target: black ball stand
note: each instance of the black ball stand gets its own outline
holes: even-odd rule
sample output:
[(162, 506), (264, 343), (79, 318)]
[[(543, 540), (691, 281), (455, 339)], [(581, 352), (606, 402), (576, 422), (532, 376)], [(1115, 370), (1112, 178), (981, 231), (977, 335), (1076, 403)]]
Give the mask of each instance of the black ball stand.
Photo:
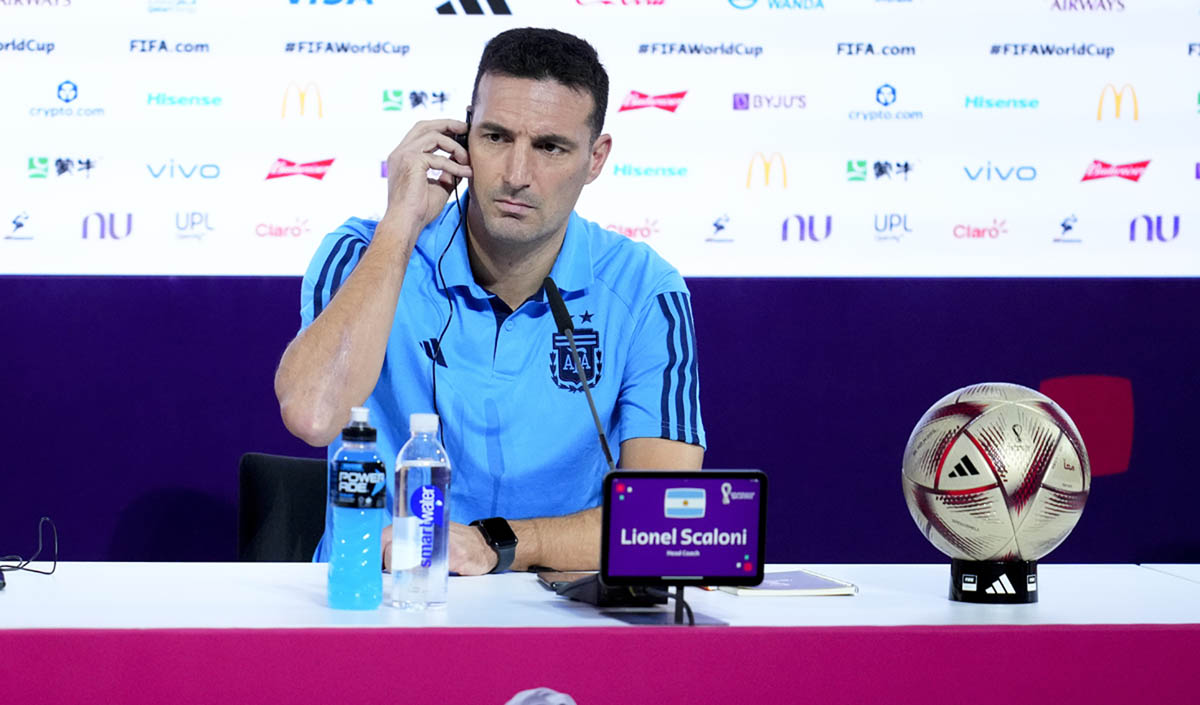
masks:
[(987, 604), (1025, 604), (1038, 602), (1037, 561), (1012, 560), (1008, 561), (971, 561), (952, 558), (949, 598), (954, 601)]

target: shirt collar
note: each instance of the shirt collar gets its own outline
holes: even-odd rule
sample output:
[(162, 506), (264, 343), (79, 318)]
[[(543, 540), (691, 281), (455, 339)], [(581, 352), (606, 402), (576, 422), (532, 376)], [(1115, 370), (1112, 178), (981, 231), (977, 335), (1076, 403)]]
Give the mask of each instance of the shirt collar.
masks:
[[(460, 208), (464, 219), (467, 211), (467, 194), (463, 195), (458, 207), (452, 204), (445, 210), (436, 233), (432, 255), (435, 268), (451, 237), (455, 238), (442, 263), (437, 283), (440, 289), (442, 276), (447, 287), (466, 287), (475, 298), (484, 299), (492, 296), (475, 281), (470, 265), (465, 224), (461, 222), (459, 215)], [(573, 210), (569, 218), (564, 240), (550, 274), (561, 292), (581, 292), (591, 284), (594, 279), (588, 227)]]

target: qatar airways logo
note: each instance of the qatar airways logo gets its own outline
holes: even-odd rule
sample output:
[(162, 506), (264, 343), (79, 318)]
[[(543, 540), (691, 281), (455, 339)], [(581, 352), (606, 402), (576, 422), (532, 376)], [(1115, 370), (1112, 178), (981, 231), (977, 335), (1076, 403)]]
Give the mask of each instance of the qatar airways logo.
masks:
[(1120, 165), (1111, 164), (1095, 159), (1087, 169), (1081, 181), (1087, 181), (1115, 177), (1134, 182), (1138, 182), (1148, 167), (1150, 160)]
[(688, 91), (657, 95), (650, 95), (636, 91), (631, 91), (620, 107), (619, 112), (647, 108), (655, 108), (674, 113), (686, 95)]
[(267, 175), (266, 180), (298, 175), (302, 175), (317, 180), (322, 180), (333, 163), (335, 159), (330, 159), (300, 164), (286, 159), (277, 159)]

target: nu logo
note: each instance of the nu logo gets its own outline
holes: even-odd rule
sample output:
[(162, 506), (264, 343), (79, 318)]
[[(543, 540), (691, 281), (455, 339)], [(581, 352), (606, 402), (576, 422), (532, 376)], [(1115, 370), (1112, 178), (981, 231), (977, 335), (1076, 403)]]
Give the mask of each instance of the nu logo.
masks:
[(317, 84), (310, 81), (302, 87), (297, 82), (289, 82), (282, 100), (281, 118), (287, 118), (289, 106), (292, 102), (292, 96), (296, 95), (295, 108), (300, 116), (305, 116), (308, 112), (310, 105), (308, 101), (310, 95), (315, 98), (316, 118), (323, 118), (323, 104), (320, 90)]
[(776, 152), (771, 153), (769, 157), (760, 152), (756, 152), (752, 157), (749, 163), (746, 178), (746, 188), (750, 188), (752, 183), (755, 165), (761, 162), (762, 168), (763, 185), (770, 185), (772, 169), (777, 159), (780, 169), (782, 188), (787, 188), (787, 170), (786, 163), (782, 155)]
[[(481, 15), (486, 14), (477, 0), (459, 0), (463, 14), (470, 15)], [(505, 1), (506, 0), (487, 0), (487, 3), (493, 15), (510, 15), (512, 14)], [(454, 5), (451, 0), (448, 0), (436, 8), (437, 13), (443, 15), (452, 15), (457, 14)]]
[(1130, 233), (1129, 242), (1136, 242), (1139, 223), (1145, 223), (1145, 240), (1149, 242), (1157, 241), (1166, 242), (1173, 240), (1178, 236), (1180, 229), (1180, 215), (1173, 216), (1173, 228), (1171, 237), (1165, 237), (1163, 230), (1163, 216), (1159, 215), (1155, 217), (1148, 215), (1143, 215), (1132, 220), (1130, 226)]
[(99, 239), (109, 239), (118, 240), (130, 236), (132, 229), (132, 213), (126, 214), (124, 232), (120, 235), (117, 230), (118, 219), (115, 213), (103, 213), (97, 212), (84, 217), (82, 225), (82, 239), (88, 239), (89, 231), (89, 224), (95, 219), (99, 229)]
[(792, 223), (796, 223), (798, 230), (797, 241), (811, 241), (815, 242), (827, 239), (831, 235), (832, 215), (827, 215), (825, 219), (824, 236), (818, 234), (813, 216), (792, 215), (784, 220), (782, 226), (782, 241), (786, 242), (789, 238), (789, 229)]
[(980, 474), (971, 461), (968, 456), (964, 455), (954, 467), (953, 471), (947, 477), (952, 478), (965, 477), (969, 475), (978, 475)]
[(1113, 98), (1114, 108), (1114, 117), (1120, 119), (1123, 98), (1126, 96), (1126, 90), (1132, 99), (1133, 115), (1133, 120), (1137, 121), (1139, 117), (1138, 101), (1135, 89), (1129, 84), (1125, 84), (1118, 90), (1114, 84), (1109, 83), (1103, 88), (1099, 99), (1097, 113), (1097, 121), (1103, 120), (1103, 116), (1106, 96), (1111, 94)]

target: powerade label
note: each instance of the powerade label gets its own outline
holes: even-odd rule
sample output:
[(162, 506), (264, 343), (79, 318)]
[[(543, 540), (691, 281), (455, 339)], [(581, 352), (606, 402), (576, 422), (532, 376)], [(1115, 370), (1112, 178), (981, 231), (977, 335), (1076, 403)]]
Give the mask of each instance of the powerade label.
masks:
[(434, 485), (424, 485), (414, 489), (409, 498), (409, 508), (412, 516), (418, 518), (421, 567), (431, 567), (434, 548), (435, 527), (442, 526), (444, 522), (444, 496), (442, 490)]
[(386, 482), (387, 478), (384, 464), (378, 461), (366, 463), (342, 460), (336, 461), (334, 470), (330, 476), (330, 496), (334, 506), (363, 509), (384, 508), (386, 504)]

